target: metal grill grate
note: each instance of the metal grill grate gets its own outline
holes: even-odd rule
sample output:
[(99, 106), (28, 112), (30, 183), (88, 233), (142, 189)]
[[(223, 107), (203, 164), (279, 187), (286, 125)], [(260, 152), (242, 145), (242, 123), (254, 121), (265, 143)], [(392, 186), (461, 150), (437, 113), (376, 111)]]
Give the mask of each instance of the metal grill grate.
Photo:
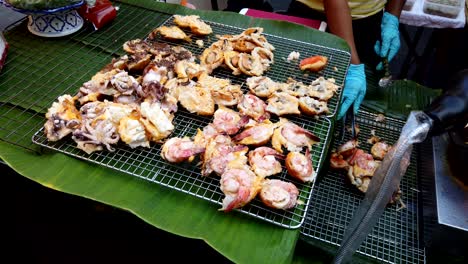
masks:
[[(123, 144), (118, 145), (115, 152), (95, 152), (89, 155), (76, 148), (75, 143), (70, 138), (57, 142), (49, 142), (41, 128), (33, 137), (33, 142), (42, 146), (94, 163), (130, 174), (198, 197), (220, 205), (224, 196), (219, 187), (219, 178), (201, 176), (200, 167), (196, 165), (199, 161), (195, 160), (191, 163), (171, 164), (163, 160), (160, 155), (160, 146), (156, 145), (150, 148), (140, 148), (132, 149)], [(298, 228), (304, 220), (313, 187), (311, 184), (305, 184), (291, 179), (283, 167), (283, 172), (275, 177), (283, 180), (293, 182), (300, 191), (298, 199), (304, 204), (298, 204), (294, 209), (285, 211), (272, 210), (264, 206), (261, 201), (257, 198), (248, 205), (240, 209), (241, 212), (287, 228)], [(294, 121), (320, 137), (322, 142), (314, 146), (311, 152), (314, 166), (322, 163), (331, 125), (328, 119), (323, 118), (318, 120), (295, 119)], [(182, 109), (173, 120), (176, 125), (174, 136), (193, 136), (196, 132), (196, 128), (204, 127), (212, 120), (194, 115)]]
[[(419, 225), (418, 210), (420, 203), (418, 199), (418, 188), (415, 151), (414, 151), (407, 171), (401, 182), (400, 187), (403, 194), (402, 198), (407, 208), (398, 211), (395, 205), (389, 205), (386, 209), (376, 225), (358, 250), (362, 254), (384, 262), (395, 263), (422, 263), (425, 259), (425, 254), (418, 229)], [(345, 174), (341, 171), (329, 170), (326, 174), (318, 176), (305, 221), (301, 229), (301, 234), (310, 237), (338, 246), (342, 240), (345, 229), (352, 217), (354, 211), (365, 196), (348, 182)], [(376, 115), (362, 111), (355, 118), (360, 127), (360, 148), (369, 152), (371, 145), (365, 141), (371, 137), (371, 130), (375, 128), (375, 134), (392, 145), (397, 141), (404, 122), (396, 119), (386, 118), (385, 122), (375, 122)], [(335, 148), (343, 142), (334, 142), (333, 147)], [(349, 132), (345, 141), (350, 139)], [(340, 130), (339, 125), (336, 131)]]
[(0, 129), (0, 140), (5, 141), (30, 150), (37, 151), (37, 146), (31, 142), (31, 137), (43, 125), (45, 113), (52, 103), (59, 95), (76, 93), (81, 84), (89, 79), (106, 64), (110, 62), (112, 56), (123, 55), (122, 45), (126, 40), (141, 37), (148, 33), (154, 26), (150, 23), (141, 23), (141, 21), (164, 21), (170, 16), (145, 9), (130, 8), (123, 4), (119, 6), (126, 12), (120, 12), (118, 20), (114, 21), (112, 26), (103, 28), (97, 32), (93, 30), (84, 28), (71, 36), (57, 39), (53, 38), (43, 38), (34, 36), (28, 31), (26, 18), (9, 27), (4, 34), (10, 46), (6, 62), (0, 74), (0, 121), (2, 125)]
[[(160, 146), (156, 145), (149, 149), (132, 149), (121, 143), (115, 153), (103, 152), (95, 153), (88, 155), (75, 147), (75, 143), (70, 139), (53, 143), (47, 141), (41, 128), (33, 137), (34, 143), (104, 166), (124, 172), (204, 199), (217, 204), (221, 205), (224, 194), (220, 191), (218, 178), (202, 177), (196, 160), (189, 164), (169, 164), (160, 157)], [(342, 85), (349, 60), (349, 53), (332, 49), (270, 35), (266, 35), (268, 41), (276, 47), (275, 53), (276, 61), (266, 75), (277, 81), (285, 81), (289, 76), (305, 83), (309, 83), (317, 77), (313, 74), (305, 75), (301, 72), (296, 64), (290, 64), (285, 59), (291, 51), (298, 51), (305, 56), (319, 54), (329, 56), (329, 64), (323, 75), (327, 78), (335, 78), (338, 85)], [(298, 200), (303, 201), (293, 209), (285, 211), (273, 210), (263, 205), (258, 198), (242, 208), (238, 211), (287, 228), (298, 228), (304, 221), (314, 184), (305, 184), (291, 179), (283, 167), (283, 173), (274, 177), (295, 183), (300, 192)], [(289, 119), (317, 135), (322, 141), (311, 150), (314, 167), (319, 173), (319, 166), (323, 163), (331, 130), (331, 121), (327, 118), (289, 117)], [(194, 136), (197, 128), (201, 128), (211, 122), (211, 118), (201, 117), (181, 109), (176, 115), (174, 122), (176, 129), (171, 136)], [(217, 41), (216, 37), (203, 38), (205, 44), (202, 49), (195, 44), (196, 36), (191, 43), (182, 42), (177, 44), (189, 49), (192, 53), (199, 56), (212, 42)], [(244, 29), (206, 21), (211, 25), (215, 34), (240, 34)], [(212, 75), (222, 78), (229, 78), (234, 83), (243, 84), (247, 76), (234, 76), (228, 71), (224, 69), (217, 69)], [(339, 99), (339, 95), (333, 98), (329, 104), (330, 110), (334, 113)], [(173, 18), (171, 17), (162, 24), (171, 25)], [(164, 41), (174, 46), (174, 42)], [(248, 90), (244, 85), (241, 89)]]
[[(278, 82), (286, 82), (289, 77), (308, 85), (319, 76), (335, 79), (335, 83), (339, 86), (338, 94), (329, 100), (328, 105), (330, 112), (329, 117), (334, 116), (336, 112), (338, 103), (341, 97), (341, 93), (350, 59), (350, 53), (340, 50), (281, 37), (263, 32), (269, 42), (276, 48), (274, 52), (274, 62), (270, 69), (263, 74)], [(183, 29), (186, 34), (191, 36), (192, 42), (179, 43), (195, 54), (199, 55), (214, 42), (218, 40), (217, 35), (224, 35), (229, 34), (233, 35), (242, 33), (245, 29), (208, 21), (204, 21), (211, 26), (213, 30), (213, 34), (207, 37), (201, 37), (193, 36), (189, 29)], [(299, 69), (299, 61), (288, 62), (287, 57), (293, 51), (300, 52), (300, 59), (306, 58), (315, 55), (322, 55), (328, 57), (328, 63), (326, 68), (320, 73), (304, 72)], [(240, 84), (244, 83), (247, 76), (234, 76), (229, 70), (219, 67), (212, 73), (213, 76), (221, 78), (229, 78), (236, 84)], [(166, 26), (174, 26), (173, 17), (170, 17), (162, 24)], [(195, 42), (197, 40), (203, 40), (204, 46), (200, 48)], [(175, 42), (159, 39), (157, 40), (173, 45)]]

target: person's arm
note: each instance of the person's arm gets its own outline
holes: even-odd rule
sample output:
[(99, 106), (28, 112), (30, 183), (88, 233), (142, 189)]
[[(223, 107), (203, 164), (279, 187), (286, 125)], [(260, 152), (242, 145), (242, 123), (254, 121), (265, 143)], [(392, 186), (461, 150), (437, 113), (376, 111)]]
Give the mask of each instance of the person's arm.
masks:
[(347, 42), (351, 49), (351, 64), (359, 64), (361, 63), (355, 46), (352, 25), (352, 19), (350, 11), (347, 0), (324, 0), (324, 8), (327, 19), (327, 23), (331, 33), (342, 38)]
[(400, 17), (403, 7), (406, 1), (407, 0), (389, 0), (386, 5), (385, 10), (398, 18)]

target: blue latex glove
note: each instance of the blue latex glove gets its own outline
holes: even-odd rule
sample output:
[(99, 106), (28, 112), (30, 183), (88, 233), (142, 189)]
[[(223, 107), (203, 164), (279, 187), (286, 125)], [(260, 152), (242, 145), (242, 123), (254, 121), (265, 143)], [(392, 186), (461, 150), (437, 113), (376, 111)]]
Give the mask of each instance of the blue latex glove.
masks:
[(345, 81), (344, 89), (342, 99), (342, 104), (340, 110), (338, 114), (338, 119), (341, 119), (346, 113), (350, 106), (354, 103), (353, 111), (356, 114), (364, 98), (366, 91), (366, 80), (364, 64), (351, 64), (348, 71)]
[[(374, 47), (375, 52), (381, 57), (383, 58), (387, 57), (388, 63), (392, 60), (397, 53), (400, 47), (399, 26), (399, 21), (397, 17), (385, 11), (382, 18), (381, 31), (381, 38), (382, 42), (377, 41)], [(382, 70), (383, 66), (382, 62), (377, 65), (377, 70)]]

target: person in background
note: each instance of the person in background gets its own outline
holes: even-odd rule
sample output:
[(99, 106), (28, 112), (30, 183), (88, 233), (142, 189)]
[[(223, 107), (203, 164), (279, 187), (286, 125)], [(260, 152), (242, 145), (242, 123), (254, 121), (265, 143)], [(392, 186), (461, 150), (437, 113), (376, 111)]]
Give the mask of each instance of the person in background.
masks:
[(366, 79), (364, 62), (372, 67), (376, 67), (377, 71), (383, 69), (382, 61), (384, 57), (390, 62), (397, 53), (400, 47), (399, 24), (399, 19), (405, 0), (391, 0), (387, 1), (375, 0), (297, 0), (292, 2), (288, 10), (288, 14), (296, 16), (319, 19), (327, 22), (329, 32), (342, 38), (349, 44), (351, 51), (351, 63), (345, 80), (345, 84), (342, 99), (342, 105), (338, 114), (338, 119), (342, 118), (350, 107), (353, 106), (353, 110), (356, 114), (366, 94)]

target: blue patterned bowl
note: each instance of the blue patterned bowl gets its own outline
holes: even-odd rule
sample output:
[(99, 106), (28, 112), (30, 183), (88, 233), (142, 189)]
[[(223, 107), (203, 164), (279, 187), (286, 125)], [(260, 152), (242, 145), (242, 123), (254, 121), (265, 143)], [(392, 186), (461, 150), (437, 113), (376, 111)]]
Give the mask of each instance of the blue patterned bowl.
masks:
[(60, 37), (72, 34), (81, 29), (84, 23), (83, 18), (78, 13), (76, 9), (77, 8), (84, 4), (84, 0), (83, 0), (75, 4), (52, 9), (42, 10), (28, 10), (15, 8), (4, 1), (0, 1), (1, 4), (15, 11), (27, 14), (29, 19), (28, 26), (29, 31), (34, 34), (43, 37)]

